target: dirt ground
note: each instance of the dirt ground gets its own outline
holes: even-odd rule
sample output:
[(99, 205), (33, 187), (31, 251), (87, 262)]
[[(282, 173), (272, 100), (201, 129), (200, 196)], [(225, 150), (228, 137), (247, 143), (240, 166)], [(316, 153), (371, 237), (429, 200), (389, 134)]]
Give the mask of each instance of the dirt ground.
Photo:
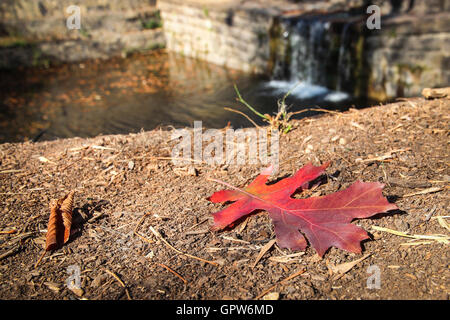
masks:
[[(220, 232), (210, 232), (212, 214), (224, 206), (209, 202), (206, 198), (223, 187), (206, 179), (212, 176), (237, 186), (245, 186), (260, 172), (262, 165), (224, 165), (215, 167), (200, 163), (178, 168), (169, 159), (175, 141), (170, 141), (170, 130), (157, 130), (127, 135), (101, 136), (90, 139), (75, 138), (48, 142), (0, 144), (0, 299), (255, 299), (275, 284), (271, 292), (279, 293), (279, 299), (449, 299), (449, 250), (445, 240), (408, 238), (371, 228), (377, 226), (417, 235), (450, 235), (438, 216), (448, 216), (449, 198), (449, 130), (450, 98), (429, 100), (414, 98), (387, 105), (339, 113), (330, 113), (294, 121), (292, 131), (280, 139), (280, 171), (273, 179), (291, 175), (308, 161), (318, 164), (331, 160), (326, 182), (306, 195), (324, 195), (345, 188), (356, 180), (384, 182), (384, 194), (398, 205), (399, 210), (352, 222), (369, 231), (371, 239), (364, 241), (361, 256), (332, 247), (321, 260), (310, 246), (303, 254), (274, 246), (252, 267), (262, 247), (275, 236), (268, 214), (262, 211), (230, 229)], [(43, 251), (51, 199), (62, 197), (71, 190), (75, 190), (74, 224), (79, 230), (64, 247), (46, 255), (38, 266), (33, 267)], [(331, 266), (356, 260), (366, 254), (371, 254), (344, 274), (332, 274)], [(66, 284), (77, 267), (81, 274), (81, 290), (69, 290)], [(368, 278), (379, 270), (380, 289), (368, 287)], [(281, 281), (303, 269), (307, 271), (287, 281)]]

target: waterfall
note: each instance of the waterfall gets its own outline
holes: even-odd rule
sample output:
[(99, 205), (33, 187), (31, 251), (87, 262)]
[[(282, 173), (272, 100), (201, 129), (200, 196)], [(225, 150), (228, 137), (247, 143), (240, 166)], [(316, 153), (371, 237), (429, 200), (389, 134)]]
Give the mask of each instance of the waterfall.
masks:
[(350, 66), (351, 64), (351, 52), (348, 50), (350, 38), (349, 35), (349, 30), (351, 25), (351, 21), (345, 24), (342, 32), (341, 41), (339, 50), (338, 67), (338, 73), (337, 90), (342, 91), (345, 83), (350, 82), (351, 74), (351, 70)]
[(291, 63), (290, 70), (290, 81), (300, 81), (312, 84), (322, 84), (325, 72), (325, 66), (322, 61), (326, 55), (327, 43), (326, 34), (329, 24), (319, 21), (307, 22), (300, 20), (294, 27), (289, 40), (289, 43), (291, 55), (290, 59)]
[(333, 99), (344, 98), (349, 96), (343, 93), (352, 76), (352, 62), (353, 54), (351, 50), (351, 23), (346, 20), (346, 15), (314, 15), (285, 19), (280, 22), (280, 41), (276, 44), (282, 48), (277, 48), (273, 56), (272, 86), (281, 88), (284, 83), (292, 87), (294, 83), (301, 82), (304, 90), (305, 86), (313, 87), (315, 93), (333, 92), (338, 94), (333, 95)]

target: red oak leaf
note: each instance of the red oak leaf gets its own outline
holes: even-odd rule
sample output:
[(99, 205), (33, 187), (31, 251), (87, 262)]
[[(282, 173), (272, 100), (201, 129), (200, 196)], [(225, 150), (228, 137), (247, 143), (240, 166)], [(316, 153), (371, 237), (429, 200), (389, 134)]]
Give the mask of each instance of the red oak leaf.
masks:
[(271, 166), (266, 169), (251, 183), (242, 190), (220, 180), (210, 179), (214, 181), (226, 185), (229, 189), (216, 192), (208, 199), (214, 203), (230, 201), (234, 202), (221, 211), (214, 213), (214, 230), (222, 229), (244, 216), (256, 210), (264, 210), (268, 212), (273, 222), (278, 244), (281, 247), (296, 250), (304, 250), (307, 245), (305, 237), (321, 257), (332, 246), (356, 253), (361, 253), (360, 241), (368, 238), (367, 233), (361, 228), (349, 223), (356, 218), (367, 218), (379, 213), (397, 209), (396, 205), (388, 202), (381, 192), (384, 185), (378, 182), (372, 183), (356, 182), (346, 189), (325, 196), (302, 199), (295, 199), (290, 196), (300, 187), (305, 188), (309, 182), (320, 176), (330, 164), (328, 163), (317, 167), (309, 163), (299, 170), (292, 176), (281, 180), (268, 186), (266, 183), (273, 170)]

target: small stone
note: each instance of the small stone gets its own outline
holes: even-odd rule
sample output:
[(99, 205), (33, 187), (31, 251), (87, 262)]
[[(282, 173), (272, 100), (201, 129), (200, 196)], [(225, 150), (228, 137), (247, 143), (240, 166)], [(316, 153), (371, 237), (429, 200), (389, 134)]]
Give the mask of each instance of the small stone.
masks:
[(128, 168), (129, 170), (133, 170), (135, 166), (134, 162), (133, 161), (129, 161), (128, 164)]
[(267, 294), (263, 297), (263, 300), (278, 300), (280, 296), (281, 295), (277, 292), (271, 292)]
[(149, 163), (151, 164), (147, 165), (146, 170), (149, 171), (155, 171), (159, 169), (159, 164), (157, 163)]
[(396, 219), (395, 218), (394, 223), (398, 230), (399, 230), (403, 232), (407, 231), (409, 228), (409, 224), (403, 220), (401, 219)]
[(154, 253), (151, 249), (147, 255), (145, 255), (145, 258), (152, 259), (154, 257)]
[(220, 266), (224, 266), (226, 262), (226, 260), (222, 258), (214, 260), (214, 262), (220, 265)]
[(373, 233), (373, 236), (374, 240), (377, 240), (382, 238), (382, 234), (377, 232)]
[(314, 273), (311, 277), (312, 280), (321, 281), (325, 281), (326, 279), (325, 277), (320, 275), (315, 274)]
[(69, 289), (73, 292), (73, 293), (79, 297), (81, 297), (84, 293), (83, 289), (82, 288), (78, 288), (74, 287)]
[(345, 138), (340, 138), (339, 141), (340, 146), (341, 145), (345, 145), (347, 142)]
[(95, 288), (100, 286), (106, 281), (107, 277), (107, 275), (106, 274), (102, 274), (100, 275), (99, 275), (95, 278), (94, 279), (91, 283), (91, 287), (93, 287)]
[(176, 174), (180, 176), (197, 176), (198, 174), (198, 172), (196, 168), (192, 166), (188, 166), (190, 167), (176, 168), (174, 168), (173, 171)]
[(115, 212), (112, 214), (114, 218), (118, 219), (122, 217), (123, 216), (123, 212)]
[(35, 270), (31, 272), (30, 271), (30, 275), (33, 277), (38, 277), (42, 274), (40, 273), (42, 272)]

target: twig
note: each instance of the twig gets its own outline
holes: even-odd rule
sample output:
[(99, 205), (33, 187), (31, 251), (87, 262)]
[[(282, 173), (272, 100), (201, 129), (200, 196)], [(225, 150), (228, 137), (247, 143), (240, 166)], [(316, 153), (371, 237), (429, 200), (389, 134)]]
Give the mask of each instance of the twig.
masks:
[[(98, 219), (104, 215), (104, 212), (99, 212), (98, 214), (94, 215), (89, 219), (86, 221), (89, 223), (91, 223)], [(95, 211), (95, 208), (89, 211), (94, 211), (95, 213), (94, 209)]]
[(0, 234), (13, 234), (17, 232), (17, 230), (15, 229), (10, 230), (0, 231)]
[(432, 188), (425, 189), (417, 192), (411, 193), (401, 196), (402, 198), (409, 197), (417, 195), (419, 195), (431, 193), (438, 192), (443, 190), (443, 188), (437, 187), (430, 187)]
[[(293, 261), (299, 261), (299, 259), (295, 259), (305, 254), (305, 252), (299, 252), (293, 254), (285, 255), (270, 257), (267, 259), (270, 261), (280, 263), (289, 263)], [(275, 248), (277, 248), (276, 246)]]
[(291, 115), (301, 114), (302, 113), (310, 111), (316, 111), (328, 113), (334, 114), (338, 114), (341, 115), (342, 113), (343, 112), (339, 112), (325, 109), (319, 108), (307, 108), (309, 109), (304, 109), (296, 112), (292, 112)]
[(128, 300), (132, 300), (127, 287), (123, 281), (114, 273), (111, 271), (107, 269), (105, 269), (106, 272), (112, 276), (119, 282), (121, 286), (125, 288), (125, 290)]
[(276, 288), (277, 285), (282, 284), (302, 274), (307, 270), (305, 269), (301, 269), (301, 270), (293, 274), (281, 281), (277, 283), (268, 289), (267, 289), (255, 298), (255, 300), (259, 299), (264, 296), (275, 288)]
[(5, 252), (0, 255), (0, 260), (1, 260), (14, 254), (20, 250), (20, 247), (18, 246), (16, 246), (11, 249)]
[(160, 160), (170, 160), (187, 161), (196, 162), (202, 164), (207, 164), (207, 162), (199, 160), (187, 158), (169, 157), (155, 157), (151, 156), (151, 159)]
[(372, 226), (372, 229), (379, 231), (381, 231), (393, 234), (398, 236), (410, 238), (418, 240), (433, 240), (442, 243), (448, 244), (450, 239), (450, 236), (442, 235), (438, 234), (434, 235), (411, 235), (404, 232), (399, 231), (387, 228), (385, 228), (377, 226)]
[[(160, 233), (155, 230), (151, 225), (150, 229), (155, 236), (159, 238), (170, 248), (178, 253), (198, 260), (204, 262), (217, 266), (218, 266), (218, 264), (214, 262), (203, 259), (186, 253), (184, 253), (170, 245), (161, 235)], [(134, 234), (135, 234), (139, 237), (145, 241), (149, 243), (154, 243), (154, 241), (143, 236), (138, 233), (137, 230), (140, 225), (145, 218), (146, 217), (152, 213), (148, 212), (144, 214), (144, 215), (140, 220), (136, 226), (134, 230)]]
[[(335, 152), (333, 153), (335, 154), (339, 157), (350, 166), (352, 166), (352, 163), (350, 162), (341, 155), (339, 153)], [(328, 154), (332, 155), (331, 154), (329, 151), (328, 152), (327, 150)]]
[(209, 232), (211, 230), (207, 229), (202, 229), (204, 230), (198, 230), (188, 231), (183, 234), (185, 235), (194, 235), (205, 234)]
[(412, 242), (402, 243), (399, 245), (404, 246), (409, 246), (424, 245), (431, 244), (434, 242), (432, 241), (422, 241), (418, 242)]
[(0, 195), (25, 195), (29, 193), (17, 193), (11, 192), (8, 192), (4, 193), (0, 193)]
[(113, 148), (107, 147), (97, 145), (94, 145), (90, 146), (91, 148), (100, 150), (104, 150), (117, 151), (117, 150)]
[(250, 242), (243, 240), (233, 238), (228, 236), (222, 235), (221, 237), (226, 240), (234, 242), (246, 244), (250, 244)]
[(0, 174), (11, 173), (13, 173), (25, 171), (24, 169), (7, 169), (9, 170), (4, 170), (0, 171)]
[(190, 230), (203, 223), (209, 220), (207, 219), (209, 218), (204, 218), (204, 219), (190, 227), (190, 228), (187, 229)]
[(162, 237), (162, 235), (151, 226), (149, 228), (152, 233), (164, 243), (171, 249), (179, 254), (181, 254), (194, 259), (210, 264), (216, 266), (218, 266), (218, 264), (212, 261), (210, 261), (191, 255), (183, 252), (177, 249), (170, 244), (167, 240)]
[(259, 129), (262, 128), (256, 124), (249, 116), (242, 112), (231, 108), (225, 107), (224, 108), (224, 109), (229, 111), (237, 113), (243, 116), (249, 120), (253, 125)]
[(46, 254), (48, 252), (44, 249), (43, 253), (41, 255), (36, 263), (35, 262), (34, 268), (36, 268), (40, 263)]
[(439, 216), (435, 217), (438, 221), (441, 226), (449, 231), (450, 231), (450, 227), (448, 223), (445, 221), (443, 216)]
[(172, 269), (164, 264), (158, 263), (156, 263), (160, 266), (164, 268), (175, 275), (176, 276), (180, 279), (186, 284), (187, 284), (187, 280), (182, 277), (182, 276)]
[(148, 212), (144, 214), (137, 224), (134, 230), (134, 234), (141, 238), (143, 240), (149, 243), (154, 243), (154, 241), (143, 236), (138, 233), (137, 230), (140, 225), (144, 219), (144, 218), (150, 214), (150, 212)]

